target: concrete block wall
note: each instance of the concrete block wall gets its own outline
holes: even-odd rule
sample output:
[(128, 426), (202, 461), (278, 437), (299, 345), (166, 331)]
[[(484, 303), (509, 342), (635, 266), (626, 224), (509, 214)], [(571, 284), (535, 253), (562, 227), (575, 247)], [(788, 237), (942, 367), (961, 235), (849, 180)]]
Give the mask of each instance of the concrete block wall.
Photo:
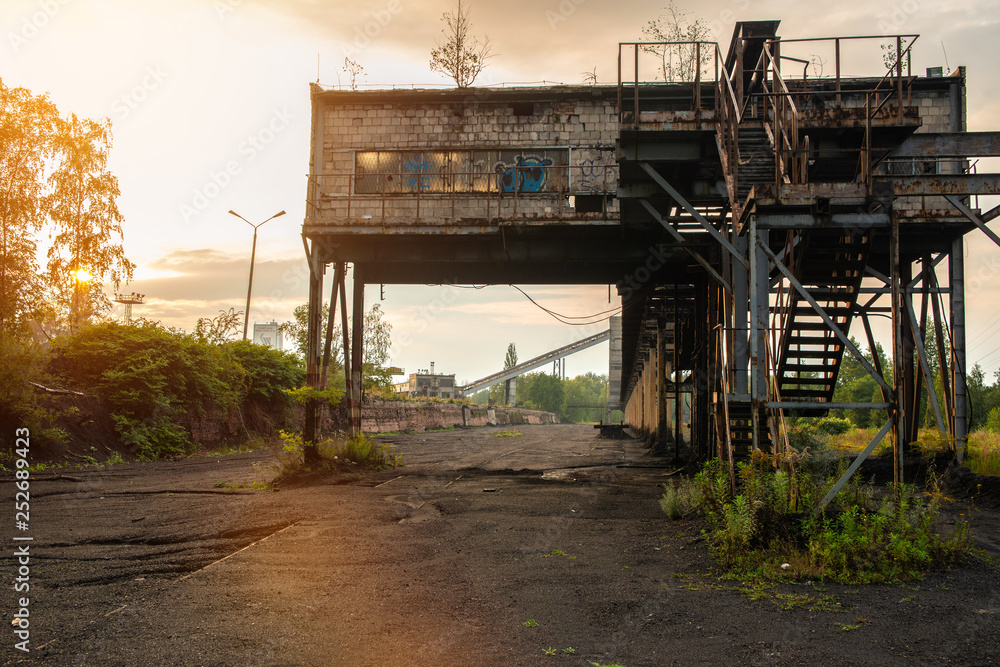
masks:
[(447, 428), (458, 426), (486, 426), (492, 424), (499, 426), (530, 424), (552, 424), (560, 422), (559, 418), (553, 413), (514, 407), (465, 406), (455, 403), (404, 401), (374, 401), (364, 405), (362, 415), (362, 430), (366, 433), (376, 433)]
[[(554, 220), (617, 217), (617, 200), (611, 200), (605, 213), (577, 213), (566, 196), (575, 193), (615, 192), (618, 183), (613, 150), (618, 133), (617, 101), (608, 93), (596, 95), (591, 90), (575, 99), (541, 99), (536, 89), (527, 89), (520, 102), (492, 100), (489, 90), (461, 98), (455, 90), (438, 100), (414, 99), (403, 91), (390, 102), (365, 103), (371, 96), (360, 92), (354, 101), (344, 93), (324, 102), (322, 114), (322, 174), (315, 177), (319, 215), (324, 221), (354, 220), (403, 224), (410, 222), (436, 223), (457, 220), (501, 219)], [(420, 193), (406, 192), (386, 196), (355, 194), (352, 184), (356, 151), (518, 151), (529, 156), (532, 150), (565, 151), (565, 162), (548, 167), (551, 175), (565, 184), (568, 172), (573, 184), (564, 192), (496, 193), (496, 177), (491, 177), (493, 192)]]

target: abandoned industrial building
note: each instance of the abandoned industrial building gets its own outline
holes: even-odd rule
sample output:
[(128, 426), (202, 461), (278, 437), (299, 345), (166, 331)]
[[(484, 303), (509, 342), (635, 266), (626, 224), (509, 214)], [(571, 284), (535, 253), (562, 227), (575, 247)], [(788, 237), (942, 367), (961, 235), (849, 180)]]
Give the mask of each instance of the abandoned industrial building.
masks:
[[(619, 44), (618, 84), (475, 89), (342, 91), (313, 86), (312, 149), (303, 237), (311, 270), (309, 371), (314, 383), (321, 363), (320, 316), (327, 267), (334, 267), (333, 292), (347, 321), (346, 263), (354, 264), (353, 321), (361, 322), (364, 283), (465, 284), (615, 284), (621, 299), (620, 359), (611, 379), (627, 423), (668, 452), (696, 458), (735, 456), (786, 445), (782, 421), (788, 413), (819, 414), (832, 408), (885, 410), (884, 426), (863, 457), (891, 430), (898, 451), (916, 437), (918, 396), (931, 383), (923, 341), (934, 335), (944, 370), (944, 405), (929, 391), (939, 428), (951, 435), (960, 459), (966, 433), (964, 235), (984, 228), (997, 211), (980, 212), (973, 197), (1000, 193), (1000, 177), (970, 172), (970, 159), (1000, 155), (1000, 132), (966, 132), (965, 71), (913, 73), (909, 62), (917, 35), (788, 39), (777, 36), (778, 21), (738, 22), (728, 47), (713, 43)], [(881, 399), (870, 404), (833, 403), (834, 387), (844, 355), (855, 355), (881, 386)], [(874, 346), (870, 316), (891, 317), (891, 368), (875, 368), (850, 341), (850, 332)], [(681, 82), (648, 75), (639, 60), (657, 49), (674, 49), (695, 64)], [(355, 328), (350, 378), (354, 425), (359, 424), (360, 332)], [(810, 75), (806, 53), (822, 48), (833, 54), (820, 76)], [(889, 44), (877, 58), (855, 56), (874, 44)], [(938, 327), (925, 328), (929, 308)]]

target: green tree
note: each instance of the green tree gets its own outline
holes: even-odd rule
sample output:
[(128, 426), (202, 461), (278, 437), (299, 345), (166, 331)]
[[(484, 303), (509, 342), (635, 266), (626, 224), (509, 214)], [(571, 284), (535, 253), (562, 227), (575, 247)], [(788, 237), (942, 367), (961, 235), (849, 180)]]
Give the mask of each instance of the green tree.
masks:
[[(117, 178), (107, 170), (107, 160), (111, 145), (111, 120), (100, 122), (78, 118), (75, 114), (59, 122), (55, 140), (57, 152), (63, 159), (49, 178), (51, 188), (47, 204), (54, 233), (48, 253), (48, 282), (54, 291), (53, 300), (74, 327), (94, 315), (107, 312), (112, 308), (102, 288), (104, 279), (110, 279), (116, 291), (121, 283), (131, 280), (135, 265), (126, 258), (122, 244), (123, 234), (121, 225), (123, 218), (115, 202), (120, 193)], [(92, 274), (93, 280), (81, 281), (74, 275), (80, 268)]]
[(48, 166), (54, 159), (54, 137), (59, 120), (58, 111), (46, 96), (36, 97), (24, 88), (7, 88), (0, 79), (0, 331), (5, 333), (24, 334), (37, 306), (37, 296), (43, 288), (36, 258), (37, 245), (36, 236), (43, 226), (47, 212), (46, 177)]
[(515, 345), (512, 341), (508, 346), (503, 367), (505, 370), (513, 368), (518, 364), (518, 357)]
[(228, 310), (220, 310), (220, 314), (214, 318), (199, 318), (196, 324), (194, 335), (200, 342), (215, 345), (221, 345), (231, 340), (233, 336), (241, 330), (242, 325), (243, 311), (236, 311), (233, 307)]
[[(64, 120), (47, 96), (36, 96), (24, 88), (8, 88), (0, 80), (0, 331), (25, 336), (29, 320), (52, 320), (55, 329), (65, 324), (71, 314), (80, 322), (111, 307), (101, 288), (104, 280), (111, 280), (115, 287), (132, 276), (133, 264), (126, 259), (122, 246), (122, 217), (115, 202), (119, 192), (117, 180), (106, 168), (111, 144), (110, 122), (81, 119), (72, 114)], [(45, 274), (40, 271), (36, 258), (39, 234), (47, 227), (51, 241)], [(80, 281), (73, 275), (78, 269), (85, 269), (96, 279), (92, 282)]]
[(469, 9), (463, 7), (462, 0), (458, 0), (456, 13), (443, 13), (442, 20), (446, 26), (442, 31), (446, 38), (444, 44), (436, 46), (431, 52), (430, 69), (450, 77), (459, 89), (471, 86), (486, 66), (486, 61), (493, 56), (489, 36), (485, 37), (482, 42), (471, 34), (472, 26)]
[[(391, 387), (392, 377), (389, 371), (389, 353), (391, 346), (391, 324), (384, 317), (380, 304), (375, 303), (365, 316), (363, 327), (363, 376), (365, 389)], [(308, 304), (302, 304), (293, 310), (293, 320), (284, 322), (279, 327), (285, 337), (294, 342), (295, 352), (304, 359), (306, 355), (308, 339)], [(328, 376), (328, 387), (344, 385), (343, 341), (341, 325), (336, 325), (332, 335), (331, 355)], [(321, 345), (325, 339), (329, 310), (329, 305), (325, 302), (322, 308), (320, 337)], [(348, 326), (352, 325), (349, 319)]]
[[(875, 400), (882, 402), (877, 381), (851, 353), (845, 350), (841, 363), (833, 400), (837, 402), (869, 402)], [(884, 412), (867, 409), (863, 410), (831, 410), (832, 416), (849, 419), (857, 428), (866, 428), (873, 425)], [(877, 342), (874, 357), (871, 350), (866, 350), (862, 356), (871, 364), (876, 367), (875, 360), (877, 358), (885, 376), (891, 372), (884, 350)], [(858, 341), (852, 337), (851, 342), (859, 349), (863, 349)]]
[(565, 401), (565, 394), (562, 378), (542, 373), (530, 373), (520, 377), (518, 381), (518, 400), (538, 409), (562, 414)]

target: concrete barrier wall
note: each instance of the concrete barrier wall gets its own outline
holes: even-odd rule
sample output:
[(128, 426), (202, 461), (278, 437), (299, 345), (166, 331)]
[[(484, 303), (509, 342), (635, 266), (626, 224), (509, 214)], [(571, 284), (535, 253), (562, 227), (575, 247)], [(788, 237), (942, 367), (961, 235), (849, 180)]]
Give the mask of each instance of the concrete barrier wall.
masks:
[(381, 401), (364, 404), (362, 419), (362, 430), (369, 433), (435, 429), (459, 426), (471, 426), (535, 424), (559, 423), (559, 418), (553, 413), (514, 407), (491, 407), (434, 402), (400, 401)]

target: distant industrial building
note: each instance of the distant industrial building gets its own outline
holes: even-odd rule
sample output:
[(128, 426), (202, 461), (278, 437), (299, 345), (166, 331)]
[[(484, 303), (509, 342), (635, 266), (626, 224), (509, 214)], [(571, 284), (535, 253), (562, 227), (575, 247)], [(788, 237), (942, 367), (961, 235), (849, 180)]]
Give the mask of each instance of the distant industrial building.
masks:
[(451, 399), (461, 397), (461, 391), (456, 387), (454, 374), (435, 374), (433, 362), (429, 370), (420, 370), (416, 373), (411, 373), (407, 382), (395, 383), (393, 387), (395, 394), (411, 398), (428, 398)]

